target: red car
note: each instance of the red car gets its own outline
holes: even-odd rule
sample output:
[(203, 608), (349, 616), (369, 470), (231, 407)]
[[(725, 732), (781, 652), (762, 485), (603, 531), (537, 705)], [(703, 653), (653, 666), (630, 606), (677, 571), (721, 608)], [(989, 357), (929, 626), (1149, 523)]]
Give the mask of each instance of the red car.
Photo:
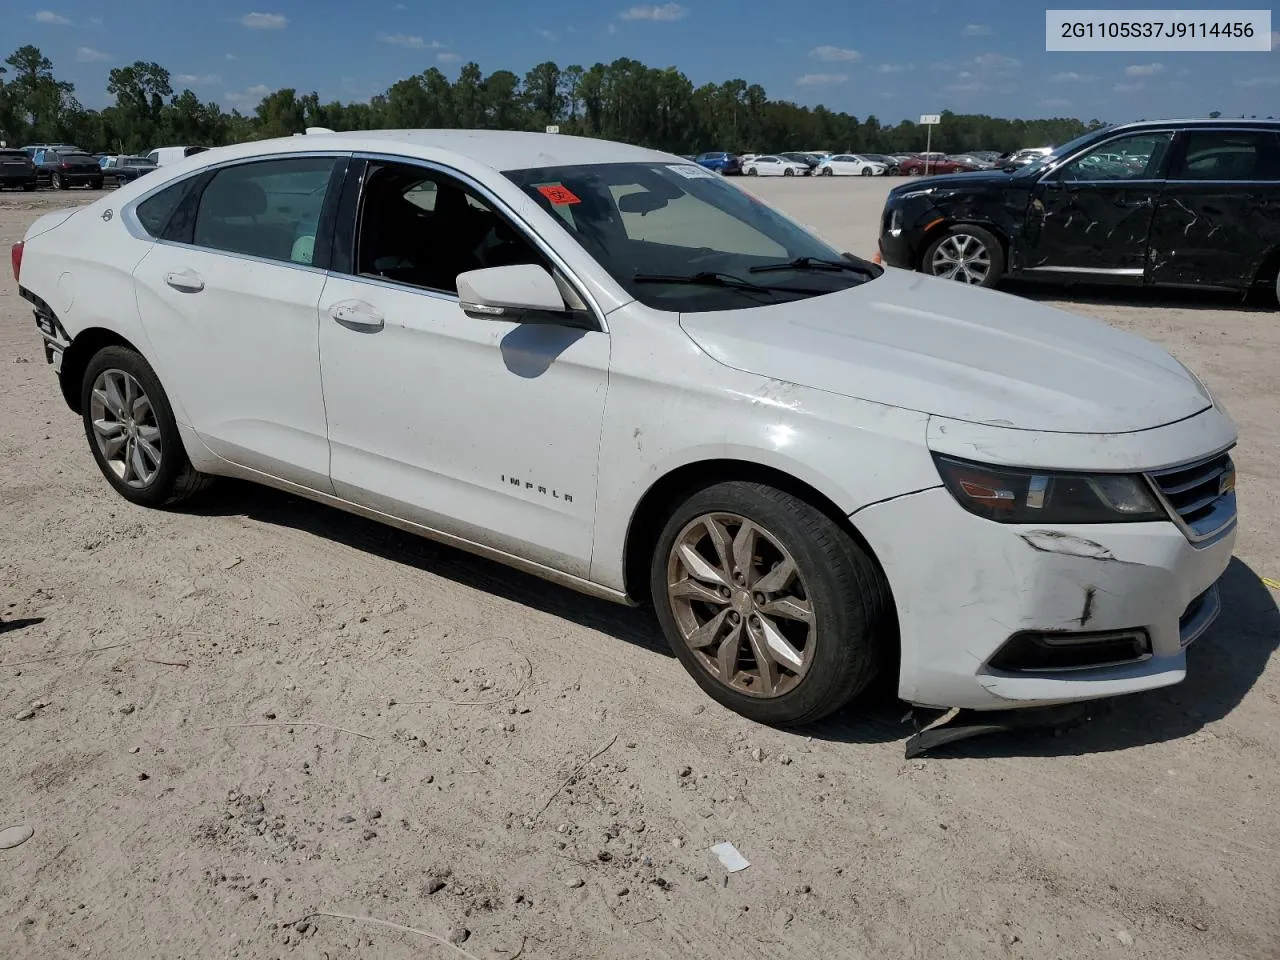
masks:
[[(928, 161), (928, 174), (948, 174), (973, 171), (979, 168), (963, 161), (948, 158), (937, 160)], [(917, 175), (926, 173), (926, 163), (924, 159), (915, 158), (903, 162), (899, 167), (899, 172), (904, 175)]]

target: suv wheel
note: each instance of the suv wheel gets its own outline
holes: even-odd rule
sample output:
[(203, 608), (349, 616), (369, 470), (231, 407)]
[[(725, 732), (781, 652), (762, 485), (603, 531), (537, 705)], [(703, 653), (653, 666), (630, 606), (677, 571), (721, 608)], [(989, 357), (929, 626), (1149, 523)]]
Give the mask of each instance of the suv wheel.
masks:
[(1004, 273), (1004, 252), (1000, 241), (984, 228), (963, 224), (950, 227), (929, 245), (922, 259), (922, 270), (932, 276), (983, 287), (992, 287)]
[(52, 188), (56, 190), (61, 190), (66, 189), (66, 185), (61, 175), (57, 173), (52, 173), (50, 183)]
[(659, 539), (651, 567), (651, 591), (662, 627), (677, 656), (705, 692), (722, 704), (754, 721), (783, 725), (810, 723), (850, 702), (871, 682), (893, 628), (888, 588), (876, 565), (846, 531), (811, 504), (765, 484), (735, 481), (715, 484), (693, 494), (671, 514)]
[(169, 402), (152, 368), (140, 354), (121, 346), (109, 346), (98, 352), (87, 365), (82, 383), (81, 404), (84, 427), (93, 454), (105, 478), (121, 496), (142, 506), (156, 506), (184, 500), (203, 490), (212, 479), (194, 470), (185, 452)]

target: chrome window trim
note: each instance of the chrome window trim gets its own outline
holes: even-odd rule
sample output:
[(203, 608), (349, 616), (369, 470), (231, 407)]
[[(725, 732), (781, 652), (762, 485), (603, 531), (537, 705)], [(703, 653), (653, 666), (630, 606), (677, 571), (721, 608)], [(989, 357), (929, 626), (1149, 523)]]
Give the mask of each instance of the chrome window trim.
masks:
[[(1142, 128), (1119, 131), (1113, 136), (1092, 143), (1061, 159), (1054, 165), (1043, 170), (1037, 179), (1037, 183), (1042, 183), (1045, 179), (1079, 158), (1114, 142), (1137, 136), (1161, 133), (1170, 133), (1170, 145), (1181, 131), (1175, 124), (1162, 125), (1149, 128)], [(1077, 182), (1094, 184), (1121, 183), (1129, 184), (1144, 183), (1164, 183), (1164, 178), (1143, 178), (1131, 180), (1127, 179), (1107, 181), (1090, 180)]]
[[(353, 159), (392, 163), (423, 168), (453, 178), (476, 192), (480, 197), (499, 211), (539, 250), (552, 261), (592, 313), (598, 332), (609, 333), (604, 311), (588, 288), (555, 249), (523, 217), (516, 213), (506, 201), (499, 197), (487, 186), (470, 175), (437, 161), (377, 151), (355, 151), (352, 155)], [(363, 277), (357, 274), (336, 274), (348, 279), (387, 285), (399, 290), (406, 290), (458, 302), (457, 295), (409, 285)], [(358, 217), (363, 205), (365, 184), (362, 180), (356, 209)]]

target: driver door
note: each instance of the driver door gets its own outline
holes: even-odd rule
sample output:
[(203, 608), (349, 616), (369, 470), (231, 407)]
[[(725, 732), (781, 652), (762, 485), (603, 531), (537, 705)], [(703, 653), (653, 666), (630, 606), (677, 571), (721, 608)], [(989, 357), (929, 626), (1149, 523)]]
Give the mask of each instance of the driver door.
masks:
[(1143, 281), (1154, 214), (1164, 188), (1165, 171), (1174, 134), (1170, 131), (1146, 131), (1105, 141), (1053, 171), (1044, 174), (1032, 190), (1018, 267), (1029, 272), (1094, 276), (1099, 279)]
[[(454, 537), (580, 577), (589, 573), (594, 523), (597, 463), (608, 378), (610, 340), (604, 331), (471, 317), (460, 308), (456, 284), (458, 273), (488, 267), (538, 263), (555, 273), (551, 262), (489, 194), (433, 167), (369, 160), (367, 170), (349, 177), (341, 203), (354, 220), (354, 243), (338, 256), (321, 292), (319, 349), (334, 491), (339, 497)], [(561, 276), (559, 283), (571, 302), (575, 295)]]

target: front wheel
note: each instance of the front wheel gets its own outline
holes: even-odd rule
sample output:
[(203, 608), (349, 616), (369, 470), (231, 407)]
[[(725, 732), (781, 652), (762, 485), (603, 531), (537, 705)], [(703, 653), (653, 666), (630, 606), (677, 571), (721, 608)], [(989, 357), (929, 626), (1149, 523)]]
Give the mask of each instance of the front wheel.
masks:
[(680, 660), (706, 694), (753, 721), (777, 725), (807, 724), (847, 704), (869, 685), (893, 636), (893, 616), (887, 585), (873, 561), (847, 531), (811, 504), (762, 483), (735, 481), (715, 484), (696, 492), (674, 510), (661, 533), (651, 564), (651, 589), (661, 626)]
[(756, 168), (749, 168), (744, 172), (748, 176), (757, 176), (758, 172)]
[(929, 245), (922, 259), (922, 270), (932, 276), (982, 287), (992, 287), (1004, 273), (1005, 261), (1003, 247), (999, 240), (987, 230), (973, 225), (963, 224), (950, 227)]
[(60, 174), (54, 173), (51, 177), (51, 187), (56, 190), (62, 190), (66, 189), (66, 183)]
[(860, 175), (865, 176), (872, 176), (874, 172), (871, 168), (867, 167), (868, 168), (864, 168), (860, 171)]
[(790, 168), (786, 168), (784, 171), (784, 176), (790, 177), (795, 175), (794, 170)]
[(154, 507), (187, 499), (204, 489), (212, 479), (195, 471), (186, 454), (169, 402), (150, 364), (134, 350), (120, 346), (108, 346), (97, 353), (87, 365), (82, 383), (81, 404), (84, 427), (93, 455), (105, 478), (120, 495), (136, 504)]

